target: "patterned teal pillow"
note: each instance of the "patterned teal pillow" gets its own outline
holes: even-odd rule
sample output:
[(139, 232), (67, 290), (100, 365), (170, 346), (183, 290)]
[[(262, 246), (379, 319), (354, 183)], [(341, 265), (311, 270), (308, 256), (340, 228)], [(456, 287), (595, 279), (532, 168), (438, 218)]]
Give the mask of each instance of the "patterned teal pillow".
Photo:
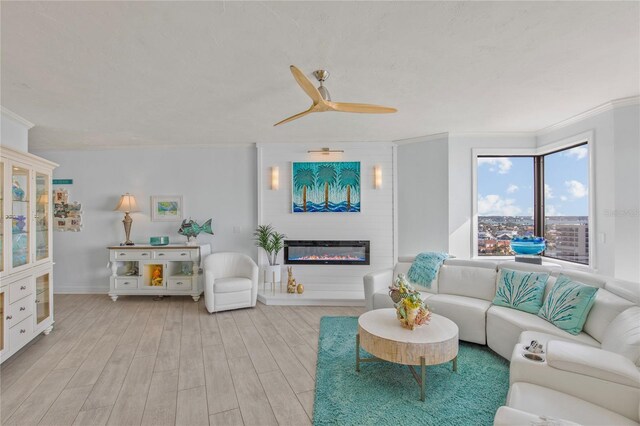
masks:
[(595, 301), (596, 295), (598, 288), (586, 285), (579, 282), (573, 281), (568, 277), (561, 274), (546, 298), (542, 307), (537, 315), (558, 327), (574, 335), (579, 334), (582, 330), (588, 314)]
[(493, 303), (495, 305), (508, 307), (534, 314), (538, 312), (543, 303), (544, 291), (549, 275), (546, 273), (517, 271), (503, 268), (499, 276), (497, 291)]

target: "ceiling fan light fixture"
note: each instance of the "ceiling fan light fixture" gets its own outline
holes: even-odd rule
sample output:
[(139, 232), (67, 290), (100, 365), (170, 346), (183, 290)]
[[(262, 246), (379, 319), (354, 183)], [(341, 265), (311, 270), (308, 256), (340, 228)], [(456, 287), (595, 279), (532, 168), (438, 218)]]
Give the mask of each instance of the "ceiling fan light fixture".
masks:
[(329, 92), (327, 88), (322, 85), (317, 89), (325, 101), (331, 101), (331, 97)]

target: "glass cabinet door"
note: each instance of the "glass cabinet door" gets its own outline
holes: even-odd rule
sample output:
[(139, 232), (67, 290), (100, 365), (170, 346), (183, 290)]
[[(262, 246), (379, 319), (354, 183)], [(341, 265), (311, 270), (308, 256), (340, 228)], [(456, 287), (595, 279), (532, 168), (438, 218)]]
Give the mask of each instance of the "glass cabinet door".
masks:
[(29, 251), (30, 237), (29, 239), (30, 225), (29, 215), (30, 207), (30, 176), (29, 169), (21, 167), (13, 164), (11, 172), (12, 192), (10, 205), (11, 209), (10, 216), (12, 220), (11, 227), (12, 248), (11, 257), (11, 264), (14, 269), (27, 264), (30, 262), (29, 255)]
[(49, 317), (51, 312), (50, 305), (50, 291), (51, 279), (49, 273), (42, 274), (36, 278), (36, 324), (38, 325)]
[(0, 272), (4, 272), (5, 268), (4, 267), (5, 241), (4, 234), (5, 214), (4, 207), (4, 183), (5, 179), (4, 172), (4, 162), (0, 162)]
[(36, 173), (36, 194), (35, 233), (36, 255), (36, 261), (49, 258), (49, 224), (50, 206), (49, 202), (50, 192), (49, 186), (50, 178), (48, 175), (41, 173)]

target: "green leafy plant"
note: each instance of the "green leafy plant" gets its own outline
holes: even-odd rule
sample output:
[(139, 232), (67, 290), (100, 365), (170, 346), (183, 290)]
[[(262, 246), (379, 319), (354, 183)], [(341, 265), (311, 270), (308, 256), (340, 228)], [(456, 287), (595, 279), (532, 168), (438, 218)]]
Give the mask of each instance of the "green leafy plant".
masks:
[(270, 266), (276, 265), (277, 256), (284, 246), (284, 240), (287, 236), (275, 231), (272, 225), (268, 224), (269, 225), (259, 225), (254, 232), (256, 246), (262, 248), (266, 252), (269, 264)]

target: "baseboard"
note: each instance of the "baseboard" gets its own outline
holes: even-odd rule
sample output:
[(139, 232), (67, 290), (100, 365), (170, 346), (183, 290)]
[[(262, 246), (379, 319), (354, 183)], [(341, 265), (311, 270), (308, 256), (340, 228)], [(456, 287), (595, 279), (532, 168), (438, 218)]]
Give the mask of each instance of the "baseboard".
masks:
[(109, 290), (109, 286), (104, 286), (96, 287), (98, 286), (75, 285), (58, 285), (54, 284), (54, 288), (53, 290), (54, 294), (107, 294)]

